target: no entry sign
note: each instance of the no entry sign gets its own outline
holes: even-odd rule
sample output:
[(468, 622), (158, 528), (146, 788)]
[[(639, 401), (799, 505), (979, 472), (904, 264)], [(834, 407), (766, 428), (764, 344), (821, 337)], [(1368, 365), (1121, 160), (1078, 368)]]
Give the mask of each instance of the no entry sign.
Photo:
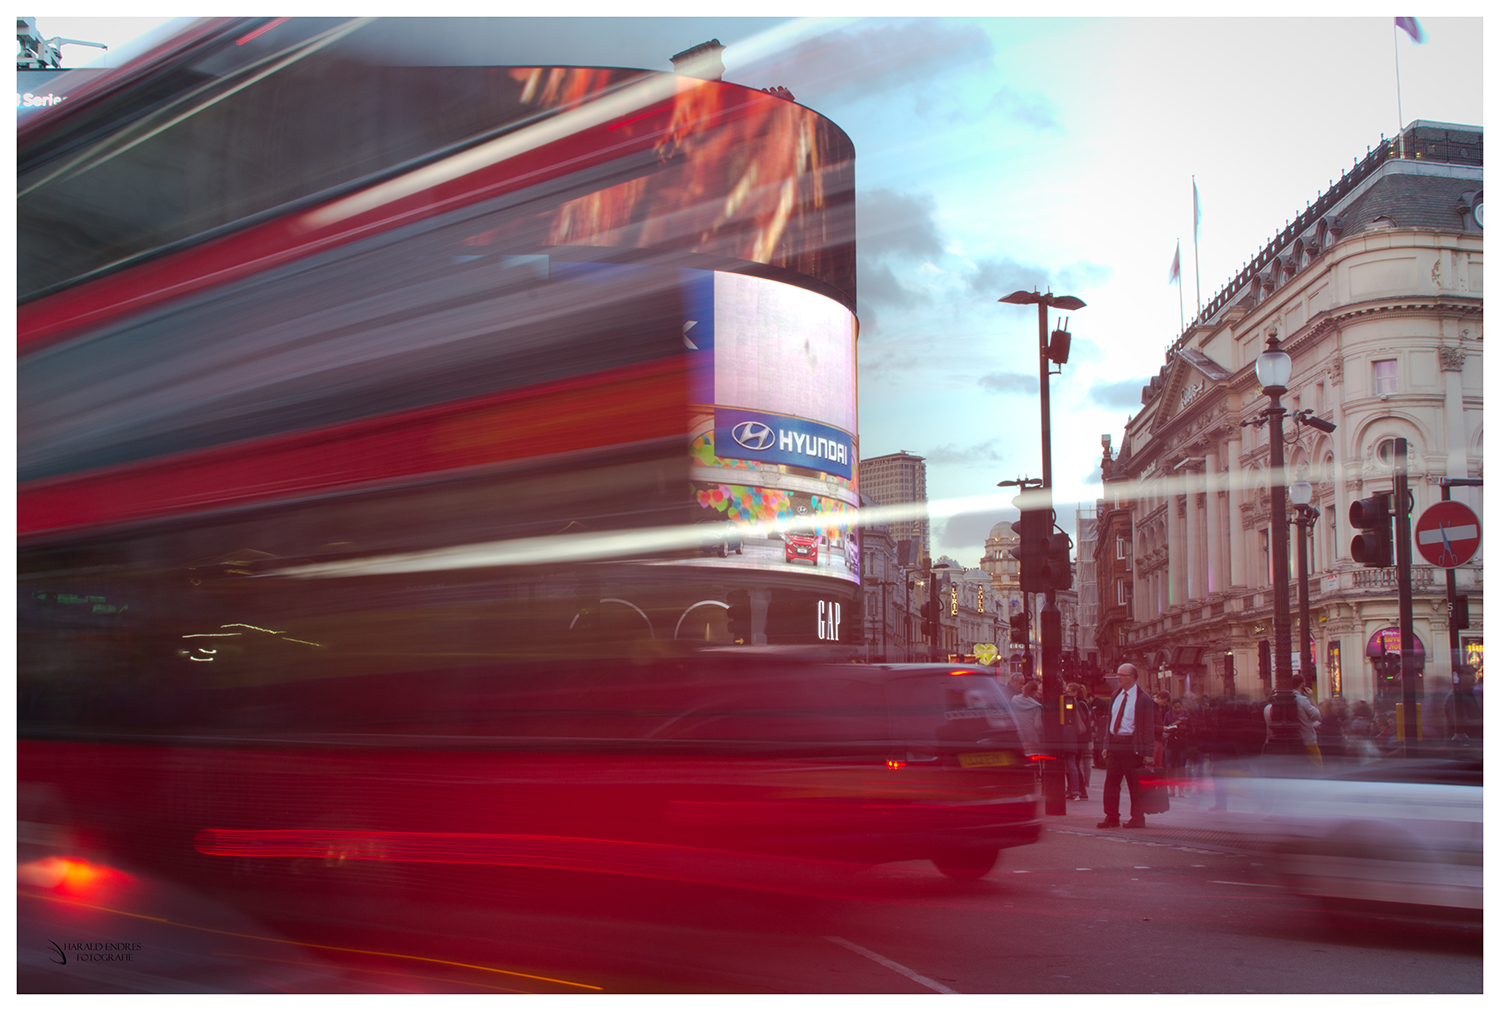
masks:
[(1463, 564), (1474, 555), (1480, 540), (1480, 528), (1478, 519), (1474, 512), (1461, 502), (1441, 501), (1434, 504), (1424, 511), (1414, 527), (1414, 538), (1418, 552), (1435, 566), (1450, 568)]

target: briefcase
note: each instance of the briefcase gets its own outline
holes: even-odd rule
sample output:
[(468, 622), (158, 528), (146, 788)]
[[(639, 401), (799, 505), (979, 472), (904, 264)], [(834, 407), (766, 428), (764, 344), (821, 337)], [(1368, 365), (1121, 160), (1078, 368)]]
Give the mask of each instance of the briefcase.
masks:
[(1166, 769), (1157, 767), (1142, 769), (1139, 780), (1142, 797), (1142, 814), (1157, 814), (1166, 813), (1170, 808), (1168, 789), (1168, 773)]

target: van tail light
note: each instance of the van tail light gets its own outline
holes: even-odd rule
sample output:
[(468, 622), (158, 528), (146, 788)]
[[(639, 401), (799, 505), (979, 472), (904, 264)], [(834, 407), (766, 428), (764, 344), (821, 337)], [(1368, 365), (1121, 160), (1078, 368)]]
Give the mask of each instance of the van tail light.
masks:
[(1028, 756), (1029, 760), (1034, 762), (1049, 761), (1053, 761), (1057, 760), (1057, 756), (1041, 755), (1037, 754)]
[(893, 770), (904, 768), (907, 764), (904, 760), (892, 758), (887, 760), (886, 765)]

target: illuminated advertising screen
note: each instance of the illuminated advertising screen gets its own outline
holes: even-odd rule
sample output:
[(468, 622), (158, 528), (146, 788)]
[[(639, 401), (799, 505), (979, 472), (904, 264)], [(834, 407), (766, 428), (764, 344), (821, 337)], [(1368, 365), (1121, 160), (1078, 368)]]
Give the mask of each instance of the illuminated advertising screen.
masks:
[(857, 430), (854, 317), (845, 307), (824, 296), (795, 286), (741, 274), (719, 272), (714, 274), (714, 389), (707, 403), (806, 419), (851, 433)]
[[(700, 564), (769, 571), (816, 573), (858, 583), (859, 541), (851, 522), (858, 504), (854, 317), (829, 297), (791, 285), (746, 275), (718, 272), (712, 275), (712, 320), (684, 320), (684, 340), (690, 363), (692, 409), (691, 448), (694, 497), (701, 522), (721, 524), (723, 533), (706, 544)], [(683, 305), (692, 316), (704, 316), (702, 290), (685, 270)]]
[[(811, 277), (839, 292), (850, 306), (855, 304), (854, 150), (846, 134), (826, 118), (793, 102), (737, 85), (679, 78), (675, 95), (665, 104), (609, 126), (598, 140), (615, 146), (634, 139), (651, 145), (651, 168), (617, 184), (566, 200), (551, 217), (546, 244), (677, 249), (767, 264)], [(620, 157), (621, 175), (635, 166), (628, 158)]]

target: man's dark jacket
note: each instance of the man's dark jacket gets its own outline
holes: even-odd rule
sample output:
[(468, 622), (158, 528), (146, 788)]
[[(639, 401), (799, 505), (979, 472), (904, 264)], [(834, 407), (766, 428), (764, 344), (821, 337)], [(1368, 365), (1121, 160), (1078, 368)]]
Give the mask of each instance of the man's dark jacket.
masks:
[[(1137, 685), (1134, 731), (1133, 736), (1134, 745), (1133, 751), (1149, 763), (1154, 756), (1155, 745), (1159, 736), (1158, 720), (1159, 716), (1158, 707), (1146, 691)], [(1118, 689), (1111, 698), (1106, 717), (1106, 742), (1108, 742), (1113, 723), (1115, 704), (1121, 693)]]

